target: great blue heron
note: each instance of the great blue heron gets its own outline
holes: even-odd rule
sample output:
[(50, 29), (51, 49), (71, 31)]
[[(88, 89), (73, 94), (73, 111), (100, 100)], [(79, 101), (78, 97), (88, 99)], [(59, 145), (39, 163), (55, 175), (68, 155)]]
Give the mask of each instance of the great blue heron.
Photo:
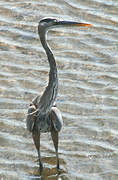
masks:
[(55, 59), (52, 52), (47, 43), (46, 38), (46, 33), (49, 29), (50, 28), (54, 27), (67, 26), (90, 26), (90, 24), (85, 23), (81, 23), (69, 21), (60, 21), (56, 19), (52, 18), (45, 18), (40, 21), (38, 27), (38, 33), (43, 47), (47, 55), (48, 61), (50, 66), (49, 79), (48, 85), (45, 90), (41, 97), (37, 96), (32, 102), (29, 107), (26, 121), (27, 123), (27, 128), (31, 133), (32, 131), (32, 136), (38, 153), (40, 172), (42, 172), (43, 168), (43, 166), (40, 153), (40, 133), (51, 132), (51, 134), (54, 145), (56, 152), (57, 168), (59, 171), (59, 167), (58, 148), (58, 134), (62, 127), (63, 123), (63, 122), (60, 110), (55, 106), (55, 100), (57, 96), (58, 90), (58, 84), (57, 69)]

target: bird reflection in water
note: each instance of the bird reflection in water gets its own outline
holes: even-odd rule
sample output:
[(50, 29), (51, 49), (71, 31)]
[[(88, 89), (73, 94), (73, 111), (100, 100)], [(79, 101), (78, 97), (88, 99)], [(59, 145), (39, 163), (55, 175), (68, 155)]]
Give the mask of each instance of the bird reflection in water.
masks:
[(30, 174), (28, 178), (28, 180), (30, 179), (35, 180), (68, 180), (68, 178), (66, 176), (66, 172), (64, 171), (62, 172), (61, 170), (61, 174), (59, 174), (57, 173), (57, 169), (55, 168), (44, 168), (42, 173), (41, 176), (38, 169), (33, 171), (32, 175)]

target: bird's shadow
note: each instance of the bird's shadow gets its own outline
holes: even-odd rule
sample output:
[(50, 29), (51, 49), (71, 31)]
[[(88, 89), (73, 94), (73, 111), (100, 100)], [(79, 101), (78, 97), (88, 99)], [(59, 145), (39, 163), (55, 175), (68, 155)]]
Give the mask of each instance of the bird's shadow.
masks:
[[(66, 173), (64, 169), (61, 169), (59, 172), (56, 167), (56, 163), (55, 157), (44, 157), (46, 158), (42, 158), (42, 159), (44, 163), (44, 167), (42, 173), (40, 173), (39, 167), (36, 168), (32, 171), (33, 172), (29, 174), (29, 179), (32, 180), (59, 180), (63, 179), (60, 177), (65, 173)], [(61, 168), (62, 168), (62, 164), (66, 164), (65, 163), (63, 159), (60, 159)], [(50, 166), (54, 165), (55, 167), (51, 168), (53, 167), (46, 167), (48, 166), (45, 164), (49, 164), (47, 165)], [(37, 162), (38, 162), (38, 160), (34, 161)]]

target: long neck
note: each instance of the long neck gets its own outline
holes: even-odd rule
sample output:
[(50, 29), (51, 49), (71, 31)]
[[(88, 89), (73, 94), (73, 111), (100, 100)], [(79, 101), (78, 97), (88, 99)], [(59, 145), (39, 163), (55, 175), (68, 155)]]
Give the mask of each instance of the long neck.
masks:
[(48, 58), (49, 65), (50, 65), (49, 80), (49, 84), (52, 83), (50, 84), (55, 84), (55, 81), (56, 83), (58, 79), (57, 78), (57, 69), (55, 59), (53, 54), (46, 41), (46, 37), (44, 33), (43, 35), (40, 36), (40, 38), (43, 48), (44, 48)]
[(46, 114), (50, 112), (51, 107), (52, 107), (57, 95), (58, 91), (58, 84), (57, 69), (55, 60), (51, 50), (48, 45), (46, 41), (45, 33), (40, 33), (39, 36), (40, 34), (40, 38), (43, 48), (44, 48), (48, 58), (49, 66), (50, 64), (49, 80), (48, 85), (45, 90), (43, 94), (40, 99), (39, 105), (39, 109), (41, 114)]

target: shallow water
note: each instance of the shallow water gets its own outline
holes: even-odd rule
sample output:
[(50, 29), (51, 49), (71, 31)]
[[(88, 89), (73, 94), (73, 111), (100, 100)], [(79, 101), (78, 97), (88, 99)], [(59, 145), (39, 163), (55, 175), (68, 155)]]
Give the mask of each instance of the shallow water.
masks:
[(55, 56), (58, 68), (59, 78), (59, 92), (57, 100), (57, 105), (62, 113), (64, 121), (64, 127), (60, 134), (59, 152), (61, 167), (64, 171), (58, 176), (57, 174), (55, 153), (50, 134), (41, 134), (41, 154), (43, 158), (44, 165), (43, 180), (51, 180), (117, 180), (118, 176), (118, 86), (118, 21), (118, 2), (115, 0), (84, 0), (63, 0), (45, 1), (30, 0), (26, 1), (20, 0), (1, 0), (0, 3), (0, 103), (0, 180), (19, 180), (40, 179), (37, 160), (37, 153), (33, 144), (31, 134), (26, 130), (25, 119), (28, 106), (31, 100), (42, 92), (47, 84), (49, 67), (46, 56), (38, 38), (37, 30), (37, 26), (40, 19), (47, 16), (57, 17), (66, 20), (75, 20), (81, 22), (85, 22), (93, 24), (92, 28), (55, 29), (49, 32), (48, 37), (48, 41)]

